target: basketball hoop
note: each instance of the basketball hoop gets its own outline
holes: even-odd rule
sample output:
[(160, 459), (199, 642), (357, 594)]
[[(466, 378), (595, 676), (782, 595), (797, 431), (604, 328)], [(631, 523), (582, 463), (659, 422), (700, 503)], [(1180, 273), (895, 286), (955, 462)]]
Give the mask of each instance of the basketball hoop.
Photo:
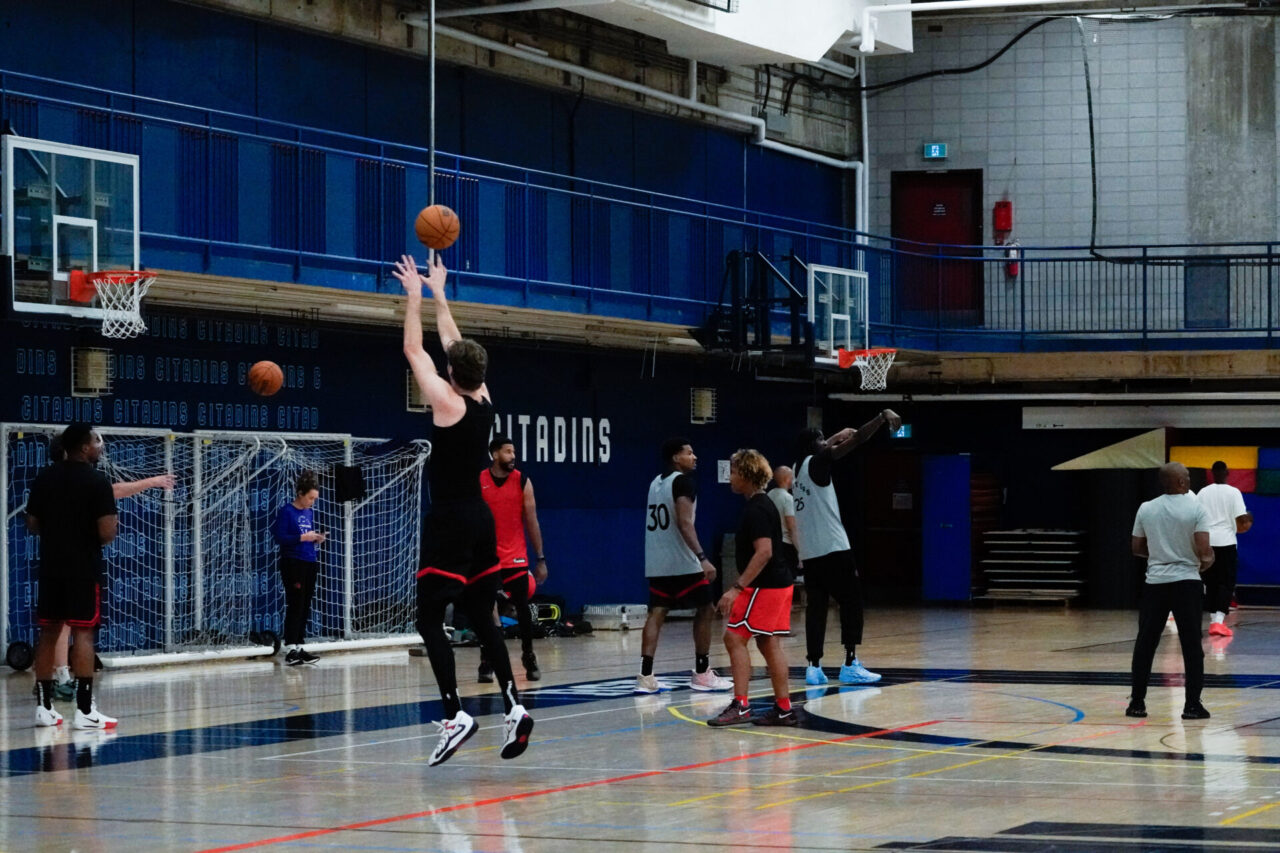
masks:
[(889, 370), (896, 356), (897, 350), (890, 348), (878, 348), (859, 350), (838, 349), (838, 365), (845, 369), (856, 365), (860, 369), (862, 390), (884, 390), (887, 386), (887, 378)]
[(141, 301), (156, 278), (156, 274), (145, 271), (104, 271), (84, 274), (95, 290), (103, 312), (102, 333), (104, 337), (120, 339), (134, 338), (147, 330), (140, 313)]

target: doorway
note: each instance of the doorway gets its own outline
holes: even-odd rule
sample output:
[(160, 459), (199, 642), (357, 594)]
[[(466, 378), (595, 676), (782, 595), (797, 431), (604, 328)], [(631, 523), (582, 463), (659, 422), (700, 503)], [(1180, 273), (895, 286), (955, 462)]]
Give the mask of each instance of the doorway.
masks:
[(983, 170), (956, 170), (939, 172), (923, 171), (893, 172), (891, 179), (892, 236), (899, 253), (895, 258), (896, 322), (913, 326), (947, 328), (979, 326), (983, 321), (983, 268), (980, 247), (983, 241)]

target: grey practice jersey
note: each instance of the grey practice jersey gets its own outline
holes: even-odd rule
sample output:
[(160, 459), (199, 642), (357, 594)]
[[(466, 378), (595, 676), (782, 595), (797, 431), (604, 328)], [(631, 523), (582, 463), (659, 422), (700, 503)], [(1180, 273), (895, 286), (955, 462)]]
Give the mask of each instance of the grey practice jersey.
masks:
[[(677, 471), (657, 477), (650, 483), (646, 512), (645, 543), (645, 577), (657, 577), (687, 575), (701, 572), (699, 560), (683, 539), (676, 524), (676, 512), (673, 484), (681, 474)], [(696, 517), (696, 498), (694, 508)]]
[(799, 556), (802, 561), (850, 549), (849, 539), (841, 521), (834, 485), (830, 483), (821, 487), (814, 482), (810, 473), (811, 456), (804, 459), (797, 467), (793, 489), (797, 530), (800, 537)]

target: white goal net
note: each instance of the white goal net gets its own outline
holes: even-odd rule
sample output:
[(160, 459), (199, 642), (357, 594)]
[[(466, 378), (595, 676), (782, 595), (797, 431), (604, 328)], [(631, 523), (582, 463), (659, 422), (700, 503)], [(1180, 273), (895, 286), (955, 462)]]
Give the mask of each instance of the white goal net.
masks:
[[(280, 506), (293, 499), (298, 475), (309, 470), (318, 474), (322, 492), (315, 506), (316, 526), (328, 536), (318, 551), (321, 566), (306, 637), (337, 647), (413, 641), (415, 573), (421, 532), (423, 470), (431, 449), (425, 441), (398, 445), (343, 435), (218, 432), (177, 433), (160, 430), (100, 428), (106, 448), (98, 467), (115, 483), (129, 483), (169, 473), (175, 480), (172, 491), (154, 488), (118, 500), (119, 535), (105, 550), (104, 622), (98, 643), (107, 664), (266, 652), (267, 630), (280, 635), (284, 605), (272, 526)], [(59, 426), (5, 424), (0, 470), (4, 515), (0, 541), (0, 648), (16, 642), (34, 643), (39, 538), (26, 533), (22, 512), (31, 482), (49, 460), (49, 442), (62, 430)], [(342, 467), (363, 479), (364, 495), (338, 502), (335, 477)]]

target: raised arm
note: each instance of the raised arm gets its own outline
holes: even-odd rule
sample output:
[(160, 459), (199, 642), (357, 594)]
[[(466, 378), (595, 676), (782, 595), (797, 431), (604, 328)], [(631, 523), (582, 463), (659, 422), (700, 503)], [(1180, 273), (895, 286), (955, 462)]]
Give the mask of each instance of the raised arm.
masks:
[[(406, 293), (403, 350), (410, 365), (416, 381), (435, 413), (444, 410), (452, 412), (465, 405), (444, 378), (440, 376), (432, 359), (423, 346), (421, 321), (423, 280), (417, 271), (416, 264), (410, 256), (405, 255), (394, 265), (393, 274), (401, 283)], [(446, 270), (439, 259), (426, 283), (430, 285), (432, 280), (438, 277), (441, 293)], [(456, 327), (450, 318), (449, 323), (456, 334)]]
[(810, 470), (816, 484), (825, 486), (830, 480), (830, 471), (831, 465), (871, 438), (882, 425), (888, 424), (891, 430), (897, 430), (901, 425), (901, 418), (890, 409), (885, 409), (859, 429), (846, 428), (832, 435), (826, 440), (824, 449), (814, 456)]
[(117, 500), (135, 495), (147, 490), (155, 488), (163, 488), (170, 491), (174, 486), (174, 476), (167, 474), (129, 482), (120, 482), (112, 484), (113, 497)]
[(447, 272), (439, 255), (436, 254), (425, 283), (431, 291), (436, 311), (437, 330), (446, 354), (451, 344), (461, 339), (462, 336), (453, 318), (446, 298), (445, 285)]
[(531, 480), (525, 478), (523, 496), (523, 506), (525, 527), (535, 555), (533, 574), (535, 581), (539, 584), (544, 583), (548, 574), (541, 531), (537, 515), (536, 500)]

